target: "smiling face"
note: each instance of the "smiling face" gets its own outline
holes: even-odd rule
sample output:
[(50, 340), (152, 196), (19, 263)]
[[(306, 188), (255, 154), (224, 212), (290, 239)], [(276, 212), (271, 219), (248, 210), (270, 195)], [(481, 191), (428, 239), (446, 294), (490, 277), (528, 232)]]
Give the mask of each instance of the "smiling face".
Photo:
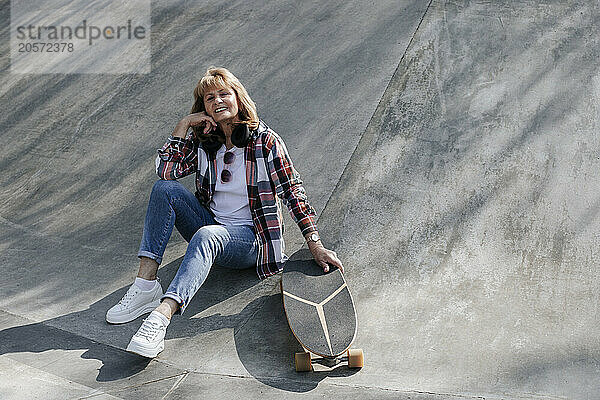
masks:
[(234, 90), (228, 87), (224, 87), (219, 89), (211, 89), (206, 91), (203, 96), (206, 113), (214, 119), (214, 121), (218, 123), (233, 119), (237, 117), (239, 109), (236, 95)]

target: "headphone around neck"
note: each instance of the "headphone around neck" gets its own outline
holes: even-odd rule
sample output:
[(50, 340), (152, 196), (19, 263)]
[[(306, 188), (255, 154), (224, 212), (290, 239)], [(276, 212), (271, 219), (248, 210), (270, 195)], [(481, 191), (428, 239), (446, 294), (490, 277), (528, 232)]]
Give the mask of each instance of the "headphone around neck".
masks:
[[(247, 124), (241, 123), (234, 128), (231, 138), (231, 142), (237, 147), (242, 148), (246, 147), (249, 141), (250, 137), (250, 130)], [(203, 149), (209, 153), (213, 153), (217, 151), (222, 145), (221, 141), (215, 140), (211, 140), (207, 141), (203, 141), (201, 145)], [(224, 135), (220, 130), (216, 133), (219, 135)]]

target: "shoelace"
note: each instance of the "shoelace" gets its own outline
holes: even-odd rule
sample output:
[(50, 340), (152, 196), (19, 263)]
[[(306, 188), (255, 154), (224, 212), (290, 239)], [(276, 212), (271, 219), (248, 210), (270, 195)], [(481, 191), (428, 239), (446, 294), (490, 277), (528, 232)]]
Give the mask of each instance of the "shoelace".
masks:
[(163, 325), (161, 323), (153, 321), (149, 321), (148, 319), (145, 319), (142, 325), (138, 331), (137, 330), (136, 336), (139, 336), (145, 338), (150, 341), (156, 336), (160, 329)]
[(137, 287), (133, 286), (129, 288), (127, 292), (119, 302), (122, 306), (127, 306), (127, 305), (140, 290)]

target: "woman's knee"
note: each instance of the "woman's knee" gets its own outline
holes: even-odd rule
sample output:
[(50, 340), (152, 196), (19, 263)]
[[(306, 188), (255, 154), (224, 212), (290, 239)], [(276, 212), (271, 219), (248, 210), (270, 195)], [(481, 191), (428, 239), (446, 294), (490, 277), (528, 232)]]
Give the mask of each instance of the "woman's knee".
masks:
[(182, 184), (177, 181), (173, 180), (166, 180), (158, 179), (154, 184), (152, 190), (151, 195), (157, 196), (164, 195), (168, 195), (172, 194), (175, 190), (181, 190)]
[(215, 233), (213, 228), (210, 224), (206, 226), (200, 227), (194, 234), (190, 243), (192, 242), (199, 243), (214, 240), (215, 238)]
[(191, 239), (189, 243), (192, 247), (198, 248), (202, 247), (206, 248), (207, 247), (218, 249), (220, 244), (219, 237), (217, 231), (220, 226), (218, 225), (207, 225), (198, 229), (194, 234)]

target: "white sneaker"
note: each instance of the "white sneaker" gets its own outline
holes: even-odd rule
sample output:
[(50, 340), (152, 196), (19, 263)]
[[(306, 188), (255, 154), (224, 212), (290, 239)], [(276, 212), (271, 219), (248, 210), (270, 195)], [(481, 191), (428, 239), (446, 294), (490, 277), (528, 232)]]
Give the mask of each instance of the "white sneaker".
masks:
[(131, 285), (127, 292), (119, 302), (107, 311), (106, 316), (106, 321), (112, 324), (120, 324), (132, 321), (144, 314), (152, 311), (160, 304), (160, 300), (163, 295), (162, 286), (157, 282), (153, 290), (146, 291), (142, 291), (139, 287), (134, 284)]
[(155, 358), (164, 348), (164, 339), (169, 321), (166, 317), (157, 311), (153, 311), (144, 321), (143, 323), (131, 340), (127, 347), (127, 351), (149, 358)]

